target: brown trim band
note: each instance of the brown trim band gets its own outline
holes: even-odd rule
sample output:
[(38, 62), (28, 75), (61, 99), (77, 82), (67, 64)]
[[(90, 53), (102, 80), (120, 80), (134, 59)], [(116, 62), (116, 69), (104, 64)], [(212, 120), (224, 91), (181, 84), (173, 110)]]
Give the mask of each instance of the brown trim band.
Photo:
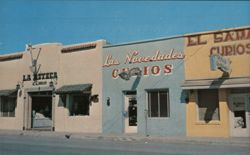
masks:
[(66, 53), (75, 52), (81, 50), (85, 50), (92, 49), (96, 48), (96, 43), (91, 43), (89, 44), (76, 45), (74, 46), (64, 47), (61, 51), (61, 53)]
[(12, 60), (21, 59), (23, 55), (22, 53), (20, 54), (8, 55), (4, 56), (0, 56), (0, 62), (4, 61), (8, 61)]

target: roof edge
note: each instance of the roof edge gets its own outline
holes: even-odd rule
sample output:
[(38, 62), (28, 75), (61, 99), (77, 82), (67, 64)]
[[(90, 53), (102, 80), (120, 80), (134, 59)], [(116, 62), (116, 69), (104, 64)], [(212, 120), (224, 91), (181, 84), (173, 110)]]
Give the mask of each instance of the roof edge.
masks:
[(21, 59), (23, 56), (23, 52), (21, 53), (14, 53), (2, 55), (0, 55), (0, 62), (5, 61), (7, 61), (17, 59)]
[(250, 29), (250, 26), (240, 26), (242, 27), (230, 28), (226, 28), (218, 30), (212, 30), (203, 32), (199, 32), (191, 33), (184, 34), (184, 37), (198, 35), (202, 35), (214, 33), (222, 32), (226, 32), (234, 30), (249, 29)]
[(144, 43), (153, 42), (167, 40), (179, 38), (181, 38), (184, 36), (182, 35), (177, 35), (175, 36), (165, 37), (161, 37), (154, 39), (149, 39), (137, 41), (127, 42), (115, 44), (111, 45), (113, 44), (106, 45), (102, 47), (104, 48), (115, 47), (120, 46), (131, 45), (136, 44), (140, 44)]

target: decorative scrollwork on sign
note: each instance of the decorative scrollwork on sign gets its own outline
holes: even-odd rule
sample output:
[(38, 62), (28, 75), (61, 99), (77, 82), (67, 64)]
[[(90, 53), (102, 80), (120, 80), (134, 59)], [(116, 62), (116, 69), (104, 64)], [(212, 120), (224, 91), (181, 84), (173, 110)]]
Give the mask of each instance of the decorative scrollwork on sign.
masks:
[(133, 68), (127, 71), (124, 71), (119, 74), (118, 74), (121, 78), (125, 80), (129, 80), (131, 76), (141, 76), (142, 72), (140, 68), (138, 67), (134, 67), (136, 68)]

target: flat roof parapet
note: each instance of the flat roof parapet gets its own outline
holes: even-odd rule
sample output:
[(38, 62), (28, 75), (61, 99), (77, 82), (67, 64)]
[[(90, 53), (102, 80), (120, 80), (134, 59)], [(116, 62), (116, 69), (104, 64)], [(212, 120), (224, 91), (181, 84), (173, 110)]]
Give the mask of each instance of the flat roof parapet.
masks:
[(23, 53), (14, 53), (14, 54), (0, 55), (0, 62), (13, 60), (20, 59), (23, 57)]
[(203, 35), (214, 33), (226, 32), (231, 31), (235, 31), (245, 29), (250, 29), (250, 26), (240, 26), (242, 27), (231, 28), (227, 28), (218, 30), (214, 30), (201, 32), (190, 33), (184, 34), (184, 37), (190, 36)]
[(68, 53), (81, 50), (85, 50), (92, 49), (96, 48), (97, 44), (98, 43), (93, 42), (91, 43), (76, 44), (72, 45), (64, 46), (61, 51), (63, 53)]

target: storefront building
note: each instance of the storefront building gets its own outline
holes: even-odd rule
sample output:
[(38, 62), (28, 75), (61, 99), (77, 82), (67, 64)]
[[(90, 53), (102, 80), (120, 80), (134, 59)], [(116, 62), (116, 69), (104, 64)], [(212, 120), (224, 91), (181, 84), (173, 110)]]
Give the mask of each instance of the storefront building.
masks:
[(185, 36), (185, 81), (182, 85), (183, 90), (188, 90), (189, 94), (189, 101), (186, 107), (186, 114), (187, 136), (220, 137), (250, 137), (250, 55), (250, 27), (240, 27), (238, 28), (221, 30), (201, 33), (189, 34)]
[(250, 137), (250, 27), (243, 27), (184, 35), (184, 36), (114, 45), (106, 45), (104, 40), (65, 46), (57, 43), (33, 45), (27, 45), (25, 51), (6, 55), (0, 55), (0, 129), (27, 130), (45, 130), (71, 132), (128, 134), (133, 133), (141, 135), (167, 135), (211, 137)]
[(181, 135), (185, 136), (186, 132), (185, 103), (186, 96), (185, 92), (181, 88), (181, 84), (184, 80), (184, 41), (184, 37), (177, 37), (173, 38), (154, 40), (115, 45), (104, 46), (103, 53), (103, 119), (102, 123), (103, 133), (130, 134), (132, 133), (142, 135)]
[(104, 39), (93, 42), (85, 43), (66, 46), (56, 43), (33, 45), (27, 45), (25, 51), (17, 53), (0, 56), (0, 129), (27, 130), (33, 129), (44, 130), (74, 132), (100, 133), (102, 130), (102, 103), (102, 72), (100, 71), (102, 68), (102, 48), (105, 43)]

